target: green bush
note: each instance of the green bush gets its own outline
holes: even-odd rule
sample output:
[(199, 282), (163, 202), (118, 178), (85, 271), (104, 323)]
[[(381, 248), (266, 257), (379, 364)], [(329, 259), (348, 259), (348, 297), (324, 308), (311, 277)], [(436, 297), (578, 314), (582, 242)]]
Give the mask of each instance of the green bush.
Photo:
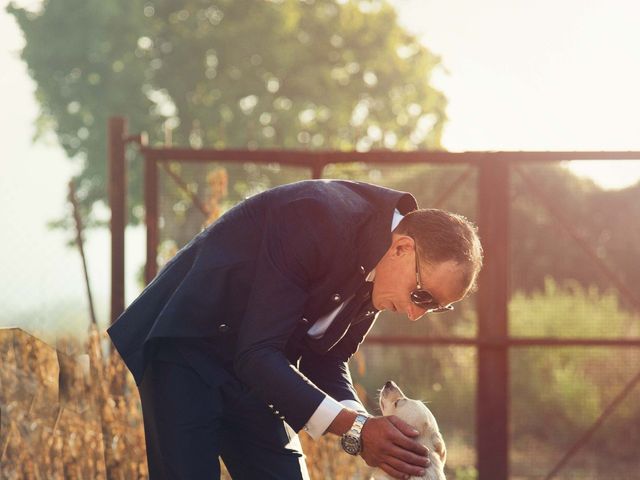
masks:
[[(513, 349), (510, 354), (511, 392), (511, 424), (513, 437), (532, 436), (547, 440), (552, 439), (563, 444), (574, 441), (593, 424), (605, 408), (637, 372), (629, 368), (638, 364), (640, 354), (636, 349), (600, 347), (526, 347)], [(614, 292), (600, 292), (595, 288), (585, 288), (570, 282), (560, 285), (548, 277), (543, 291), (531, 295), (513, 294), (509, 307), (511, 336), (563, 338), (575, 337), (586, 338), (618, 338), (637, 336), (638, 316), (622, 309)], [(600, 450), (618, 444), (618, 454), (622, 453), (619, 445), (631, 445), (630, 440), (640, 441), (640, 429), (634, 427), (640, 418), (640, 408), (637, 401), (627, 398), (601, 427), (603, 440), (597, 442)]]

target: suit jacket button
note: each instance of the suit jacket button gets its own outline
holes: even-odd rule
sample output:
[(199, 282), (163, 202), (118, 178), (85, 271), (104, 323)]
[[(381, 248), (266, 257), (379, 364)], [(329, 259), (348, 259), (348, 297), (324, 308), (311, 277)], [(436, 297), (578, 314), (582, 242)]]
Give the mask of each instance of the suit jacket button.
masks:
[(226, 324), (222, 324), (218, 326), (218, 331), (222, 333), (228, 332), (227, 331), (231, 328)]
[(339, 293), (335, 293), (334, 295), (333, 293), (332, 300), (336, 303), (337, 303), (341, 302), (342, 298), (340, 294)]
[(360, 266), (360, 270), (363, 275), (364, 273), (365, 275), (366, 271), (364, 266)]

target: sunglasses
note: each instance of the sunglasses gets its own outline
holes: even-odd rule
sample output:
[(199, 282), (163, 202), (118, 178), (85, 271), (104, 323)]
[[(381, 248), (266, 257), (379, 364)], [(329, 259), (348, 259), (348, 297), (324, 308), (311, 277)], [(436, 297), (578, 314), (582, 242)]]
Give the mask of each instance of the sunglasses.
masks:
[(416, 264), (416, 278), (417, 288), (410, 293), (410, 298), (413, 303), (421, 308), (425, 309), (427, 313), (440, 313), (453, 310), (454, 308), (452, 305), (440, 306), (430, 292), (422, 288), (422, 284), (420, 276), (418, 250), (414, 239), (415, 249), (414, 247)]

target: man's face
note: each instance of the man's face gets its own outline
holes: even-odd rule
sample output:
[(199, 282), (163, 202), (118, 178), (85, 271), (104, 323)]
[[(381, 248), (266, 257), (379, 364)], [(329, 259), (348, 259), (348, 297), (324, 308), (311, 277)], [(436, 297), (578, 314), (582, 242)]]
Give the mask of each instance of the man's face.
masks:
[[(411, 237), (394, 233), (391, 246), (376, 266), (373, 292), (372, 297), (375, 308), (379, 310), (387, 310), (405, 313), (410, 320), (415, 321), (426, 313), (425, 309), (414, 304), (410, 298), (410, 294), (417, 286), (416, 278), (415, 245)], [(431, 293), (435, 300), (434, 307), (448, 305), (462, 299), (465, 293), (461, 288), (461, 280), (464, 271), (455, 261), (447, 261), (432, 266), (423, 261), (420, 267), (420, 275), (423, 289)]]

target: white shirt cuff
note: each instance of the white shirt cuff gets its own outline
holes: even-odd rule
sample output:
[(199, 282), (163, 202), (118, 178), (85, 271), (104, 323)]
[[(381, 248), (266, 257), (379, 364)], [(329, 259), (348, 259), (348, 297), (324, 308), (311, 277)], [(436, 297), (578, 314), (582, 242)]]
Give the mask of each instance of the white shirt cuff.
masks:
[(346, 407), (357, 411), (366, 413), (361, 404), (353, 400), (344, 400), (339, 402), (329, 396), (326, 396), (303, 428), (315, 441), (324, 434), (329, 426), (344, 407)]

